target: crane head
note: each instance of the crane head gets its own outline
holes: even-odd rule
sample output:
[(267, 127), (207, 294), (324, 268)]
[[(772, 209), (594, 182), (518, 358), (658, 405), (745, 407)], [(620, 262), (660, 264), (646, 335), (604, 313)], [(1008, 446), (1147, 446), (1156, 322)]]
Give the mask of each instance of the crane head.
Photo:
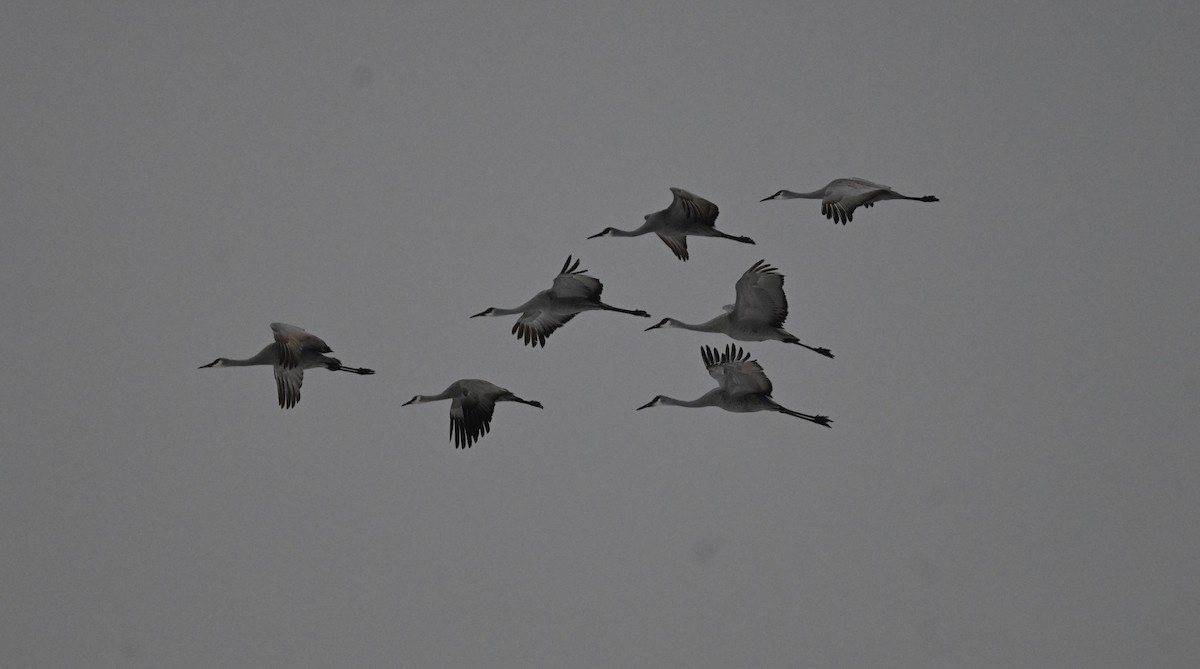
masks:
[(227, 359), (223, 358), (219, 358), (208, 364), (198, 367), (198, 369), (217, 367), (217, 368), (225, 366)]
[(639, 410), (660, 405), (663, 396), (659, 395), (654, 397), (651, 401), (637, 408)]
[(649, 331), (655, 329), (672, 326), (672, 318), (664, 318), (656, 324), (645, 329), (644, 331)]
[(615, 229), (611, 227), (607, 227), (599, 233), (589, 236), (588, 239), (604, 236), (610, 235)]
[(782, 197), (785, 191), (781, 190), (759, 201), (763, 202), (776, 199), (785, 199)]

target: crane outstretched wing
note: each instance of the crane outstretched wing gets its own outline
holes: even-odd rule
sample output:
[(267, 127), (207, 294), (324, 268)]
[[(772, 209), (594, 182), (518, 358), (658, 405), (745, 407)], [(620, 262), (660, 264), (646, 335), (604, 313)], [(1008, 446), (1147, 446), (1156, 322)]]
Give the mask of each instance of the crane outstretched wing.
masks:
[(559, 314), (538, 309), (524, 312), (513, 325), (512, 332), (519, 339), (523, 339), (526, 345), (534, 347), (545, 346), (545, 340), (555, 331), (573, 318), (577, 314)]
[(750, 355), (736, 345), (727, 345), (723, 353), (714, 347), (702, 346), (702, 356), (709, 374), (716, 380), (723, 391), (731, 397), (747, 394), (757, 394), (770, 395), (773, 389), (772, 384), (757, 361), (750, 359)]
[(670, 190), (673, 195), (672, 202), (666, 211), (670, 217), (684, 219), (690, 222), (715, 227), (715, 222), (719, 214), (719, 208), (713, 203), (681, 188), (671, 187)]
[(761, 322), (777, 328), (782, 326), (788, 315), (788, 305), (783, 289), (784, 278), (775, 267), (769, 265), (763, 260), (759, 260), (740, 277), (736, 284), (736, 298), (732, 314), (736, 320), (747, 322)]
[(874, 202), (889, 194), (894, 194), (890, 187), (864, 179), (855, 177), (855, 178), (836, 179), (827, 186), (825, 196), (822, 200), (822, 214), (835, 222), (845, 224), (853, 220), (854, 210), (860, 206), (872, 206)]
[(558, 276), (554, 280), (551, 291), (557, 298), (576, 298), (588, 300), (598, 300), (601, 294), (603, 286), (599, 280), (586, 274), (586, 270), (579, 269), (580, 260), (576, 259), (573, 265), (571, 256), (569, 256)]
[(494, 414), (495, 404), (494, 399), (467, 394), (453, 399), (450, 411), (450, 433), (454, 440), (456, 448), (469, 448), (482, 436), (490, 432), (490, 423)]
[(303, 369), (299, 367), (286, 368), (276, 363), (273, 368), (277, 389), (278, 399), (280, 407), (284, 409), (291, 409), (300, 401), (300, 392), (303, 381)]
[(329, 353), (333, 350), (320, 338), (299, 327), (279, 322), (275, 322), (270, 325), (273, 332), (280, 364), (286, 368), (294, 368), (299, 364), (303, 351), (307, 349), (320, 353)]
[(678, 259), (686, 262), (689, 258), (686, 235), (679, 235), (665, 234), (662, 232), (656, 232), (657, 236), (667, 245)]

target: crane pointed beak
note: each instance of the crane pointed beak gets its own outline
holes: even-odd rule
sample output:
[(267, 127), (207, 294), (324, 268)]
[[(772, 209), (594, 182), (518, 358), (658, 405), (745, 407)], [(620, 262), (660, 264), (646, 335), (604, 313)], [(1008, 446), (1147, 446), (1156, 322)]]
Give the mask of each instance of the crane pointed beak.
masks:
[(760, 200), (759, 202), (763, 202), (775, 199), (775, 197), (776, 196), (772, 195), (767, 197)]
[(491, 310), (485, 310), (485, 311), (469, 316), (472, 318), (483, 316), (486, 316), (489, 312)]
[(599, 237), (603, 236), (606, 232), (601, 232), (587, 237), (587, 239), (590, 239)]
[(216, 361), (213, 362), (199, 367), (196, 369), (201, 369), (213, 367), (216, 363)]

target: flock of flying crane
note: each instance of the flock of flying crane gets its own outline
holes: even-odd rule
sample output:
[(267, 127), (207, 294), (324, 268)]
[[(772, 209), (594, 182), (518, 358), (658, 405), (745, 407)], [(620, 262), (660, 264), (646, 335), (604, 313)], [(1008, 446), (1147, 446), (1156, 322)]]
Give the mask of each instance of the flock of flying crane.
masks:
[[(782, 328), (788, 312), (781, 273), (761, 259), (737, 280), (735, 304), (724, 306), (724, 313), (703, 323), (691, 324), (667, 317), (646, 329), (679, 328), (722, 334), (739, 341), (778, 341), (795, 344), (832, 358), (828, 348), (809, 346)], [(602, 310), (649, 318), (647, 311), (618, 308), (601, 302), (602, 283), (579, 268), (580, 262), (569, 257), (550, 288), (514, 308), (490, 308), (471, 317), (520, 315), (511, 331), (528, 346), (544, 346), (547, 337), (583, 311)], [(719, 385), (695, 400), (687, 401), (659, 395), (637, 410), (664, 405), (691, 407), (715, 406), (733, 412), (775, 411), (831, 428), (831, 418), (785, 409), (771, 397), (773, 386), (758, 362), (736, 345), (728, 344), (723, 352), (705, 345), (701, 350), (704, 365)], [(301, 328), (278, 322), (271, 324), (275, 341), (247, 359), (218, 358), (202, 368), (272, 365), (281, 409), (291, 409), (299, 402), (304, 369), (322, 368), (364, 375), (374, 374), (374, 370), (344, 366), (339, 360), (325, 354), (333, 352), (325, 341)], [(633, 237), (654, 232), (681, 261), (688, 260), (687, 236), (716, 237), (753, 245), (749, 237), (729, 235), (716, 229), (718, 206), (683, 189), (670, 188), (674, 198), (668, 208), (645, 216), (642, 226), (628, 231), (609, 227), (592, 236)], [(541, 402), (520, 398), (508, 390), (482, 379), (459, 379), (437, 395), (417, 395), (403, 405), (452, 399), (450, 432), (456, 448), (468, 448), (489, 431), (496, 403), (509, 400), (543, 409)], [(899, 193), (886, 186), (858, 178), (836, 179), (821, 189), (805, 193), (781, 190), (762, 200), (821, 199), (821, 213), (836, 224), (852, 221), (855, 209), (891, 199), (937, 202), (936, 196), (911, 197)]]

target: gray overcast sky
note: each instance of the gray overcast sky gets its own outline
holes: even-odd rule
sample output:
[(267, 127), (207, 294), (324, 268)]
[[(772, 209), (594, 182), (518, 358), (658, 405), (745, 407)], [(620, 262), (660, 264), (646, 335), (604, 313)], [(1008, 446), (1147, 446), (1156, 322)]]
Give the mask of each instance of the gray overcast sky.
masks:
[[(32, 2), (10, 5), (0, 26), (0, 195), (4, 224), (0, 331), (8, 348), (0, 399), (6, 441), (0, 452), (0, 665), (18, 667), (1200, 667), (1198, 307), (1200, 230), (1195, 196), (1200, 11), (1191, 3), (1017, 1), (986, 5), (930, 0), (910, 3)], [(514, 306), (549, 284), (569, 253), (604, 283), (607, 302), (695, 322), (719, 314), (741, 272), (762, 257), (786, 274), (792, 333), (836, 352), (834, 361), (773, 341), (745, 347), (764, 365), (782, 405), (835, 418), (833, 431), (781, 415), (637, 407), (658, 393), (694, 398), (711, 388), (698, 348), (726, 341), (618, 314), (582, 314), (533, 351), (508, 334), (513, 319), (467, 319), (488, 306)], [(218, 356), (247, 357), (267, 343), (276, 319), (322, 335), (346, 364), (378, 369), (373, 377), (310, 371), (297, 409), (279, 411), (269, 369), (196, 370)], [(633, 227), (669, 202), (671, 185), (694, 191), (722, 207), (718, 228), (757, 239), (756, 246), (699, 238), (682, 264), (657, 239), (585, 239), (606, 226)], [(500, 405), (490, 434), (468, 452), (447, 442), (448, 404), (399, 407), (460, 377), (483, 377), (547, 406)], [(834, 227), (813, 201), (757, 202), (778, 189), (812, 190), (839, 176), (862, 176), (941, 203), (886, 202)]]

